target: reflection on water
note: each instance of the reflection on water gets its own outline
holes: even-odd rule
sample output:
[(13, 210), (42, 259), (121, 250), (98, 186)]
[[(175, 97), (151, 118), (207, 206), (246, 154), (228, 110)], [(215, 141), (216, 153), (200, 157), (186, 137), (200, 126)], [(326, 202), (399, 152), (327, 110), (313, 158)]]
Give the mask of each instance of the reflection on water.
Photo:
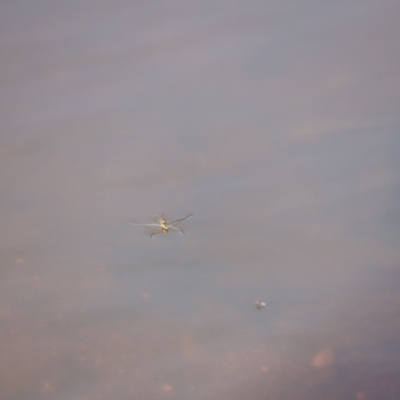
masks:
[[(7, 2), (0, 13), (1, 156), (0, 329), (0, 399), (22, 399), (351, 399), (399, 399), (400, 271), (399, 144), (399, 4), (395, 1), (332, 2), (252, 1), (92, 2), (58, 3), (42, 0), (35, 3)], [(195, 213), (181, 225), (187, 235), (155, 235), (151, 241), (147, 231), (130, 226), (128, 221), (151, 221), (154, 214), (164, 214), (171, 220)]]

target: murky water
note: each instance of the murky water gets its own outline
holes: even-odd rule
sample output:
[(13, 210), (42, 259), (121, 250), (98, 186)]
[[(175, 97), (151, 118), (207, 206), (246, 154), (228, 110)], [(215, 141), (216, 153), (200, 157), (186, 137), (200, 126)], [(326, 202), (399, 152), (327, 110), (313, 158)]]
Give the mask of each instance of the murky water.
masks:
[[(400, 291), (400, 138), (399, 134), (400, 68), (400, 10), (399, 1), (235, 1), (48, 1), (25, 2), (18, 0), (0, 5), (0, 187), (1, 191), (0, 306), (0, 399), (204, 399), (239, 400), (400, 399)], [(152, 223), (154, 214), (164, 213), (171, 220), (195, 213), (182, 224), (187, 236), (174, 232), (149, 239), (149, 231), (127, 222)], [(257, 311), (255, 301), (267, 303)]]

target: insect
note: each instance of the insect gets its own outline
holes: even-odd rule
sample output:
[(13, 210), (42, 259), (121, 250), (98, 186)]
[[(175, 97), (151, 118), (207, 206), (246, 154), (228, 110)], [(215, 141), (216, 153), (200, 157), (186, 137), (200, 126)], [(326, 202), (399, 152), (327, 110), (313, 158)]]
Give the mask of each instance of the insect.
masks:
[(148, 224), (142, 224), (130, 222), (130, 224), (144, 227), (149, 229), (153, 231), (150, 236), (150, 240), (155, 234), (166, 233), (170, 231), (178, 231), (185, 235), (185, 232), (180, 228), (176, 226), (186, 219), (192, 216), (194, 214), (190, 214), (182, 218), (169, 222), (167, 220), (162, 214), (161, 216), (155, 215), (159, 218), (154, 223)]

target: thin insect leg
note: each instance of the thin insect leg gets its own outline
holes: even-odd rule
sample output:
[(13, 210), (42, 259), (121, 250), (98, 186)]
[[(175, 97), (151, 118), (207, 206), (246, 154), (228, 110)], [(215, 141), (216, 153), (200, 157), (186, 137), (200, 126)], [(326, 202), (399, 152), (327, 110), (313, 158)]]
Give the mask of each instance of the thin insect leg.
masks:
[(175, 230), (179, 231), (180, 229), (171, 225), (168, 225), (168, 228), (171, 230)]
[(159, 226), (159, 224), (155, 223), (150, 224), (146, 224), (134, 223), (130, 222), (130, 224), (140, 226)]
[(174, 226), (169, 226), (169, 229), (178, 231), (185, 235), (186, 235), (184, 231), (181, 229)]
[(186, 217), (172, 221), (169, 223), (172, 224), (177, 225), (178, 224), (184, 220), (192, 216), (194, 214), (190, 214), (186, 216)]
[(194, 213), (190, 214), (183, 218), (175, 220), (169, 223), (171, 225), (175, 226), (184, 220), (192, 216), (193, 214)]
[(150, 238), (155, 234), (161, 233), (160, 232), (160, 231), (153, 229), (155, 228), (145, 227), (151, 230), (151, 233)]
[(164, 233), (162, 231), (158, 231), (156, 232), (152, 232), (150, 236), (150, 238), (151, 240), (154, 235)]
[(140, 226), (150, 229), (154, 229), (154, 227), (158, 227), (161, 225), (157, 224), (143, 224), (129, 223), (136, 226)]

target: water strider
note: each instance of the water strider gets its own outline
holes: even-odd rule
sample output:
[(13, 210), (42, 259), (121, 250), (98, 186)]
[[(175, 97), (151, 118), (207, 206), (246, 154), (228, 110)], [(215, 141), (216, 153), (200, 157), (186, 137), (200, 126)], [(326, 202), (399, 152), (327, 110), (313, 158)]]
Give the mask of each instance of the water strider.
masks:
[(160, 218), (158, 218), (155, 223), (147, 224), (143, 224), (130, 222), (130, 224), (144, 227), (153, 230), (150, 236), (150, 240), (155, 234), (166, 233), (170, 231), (178, 231), (185, 235), (185, 233), (183, 230), (177, 227), (177, 225), (187, 218), (192, 217), (193, 213), (182, 218), (169, 222), (167, 220), (163, 215), (159, 216), (155, 215)]

